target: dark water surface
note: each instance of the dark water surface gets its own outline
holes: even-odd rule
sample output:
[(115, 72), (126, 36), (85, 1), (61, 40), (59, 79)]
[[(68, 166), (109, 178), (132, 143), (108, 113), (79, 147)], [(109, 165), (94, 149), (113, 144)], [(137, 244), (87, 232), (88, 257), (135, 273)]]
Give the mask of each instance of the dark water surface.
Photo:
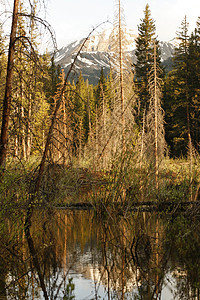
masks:
[[(45, 286), (49, 299), (152, 299), (161, 299), (165, 300), (178, 299), (199, 299), (200, 277), (200, 226), (198, 219), (184, 214), (173, 216), (162, 213), (146, 213), (142, 212), (132, 213), (127, 213), (123, 216), (115, 215), (111, 210), (103, 217), (96, 216), (93, 211), (80, 211), (58, 210), (48, 212), (44, 210), (35, 210), (31, 228), (31, 233), (39, 262), (40, 268), (40, 274), (45, 282)], [(31, 256), (23, 230), (24, 216), (25, 212), (13, 211), (2, 219), (0, 229), (0, 299), (44, 299), (33, 257)]]

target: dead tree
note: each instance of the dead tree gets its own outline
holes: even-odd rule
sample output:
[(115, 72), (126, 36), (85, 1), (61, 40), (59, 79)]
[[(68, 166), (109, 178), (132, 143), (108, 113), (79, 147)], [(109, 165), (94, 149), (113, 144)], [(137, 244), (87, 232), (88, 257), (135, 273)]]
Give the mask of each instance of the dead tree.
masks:
[(156, 45), (154, 42), (154, 63), (150, 71), (149, 76), (149, 88), (151, 99), (150, 97), (150, 102), (147, 114), (147, 138), (146, 157), (149, 162), (154, 164), (155, 174), (155, 178), (156, 188), (158, 188), (158, 182), (159, 164), (164, 155), (166, 148), (165, 136), (164, 125), (164, 112), (161, 105), (161, 99), (162, 81), (159, 77), (159, 73), (162, 72), (157, 65), (156, 58), (157, 54), (156, 53)]

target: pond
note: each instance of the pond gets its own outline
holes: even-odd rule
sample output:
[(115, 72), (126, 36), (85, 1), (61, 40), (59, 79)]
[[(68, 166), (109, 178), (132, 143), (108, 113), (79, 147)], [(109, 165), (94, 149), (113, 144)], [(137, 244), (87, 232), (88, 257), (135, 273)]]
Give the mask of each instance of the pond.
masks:
[[(31, 229), (31, 234), (36, 252), (39, 268), (35, 264), (34, 257), (30, 253), (23, 229), (25, 212), (21, 210), (9, 212), (4, 218), (0, 228), (0, 299), (45, 299), (43, 289), (45, 288), (49, 299), (75, 299), (79, 300), (88, 299), (158, 299), (166, 300), (177, 299), (199, 299), (200, 277), (200, 234), (199, 220), (183, 213), (174, 216), (155, 212), (127, 212), (122, 216), (107, 211), (104, 217), (96, 215), (92, 210), (88, 211), (55, 210), (51, 211), (38, 209), (34, 211)], [(45, 286), (41, 288), (41, 277)]]

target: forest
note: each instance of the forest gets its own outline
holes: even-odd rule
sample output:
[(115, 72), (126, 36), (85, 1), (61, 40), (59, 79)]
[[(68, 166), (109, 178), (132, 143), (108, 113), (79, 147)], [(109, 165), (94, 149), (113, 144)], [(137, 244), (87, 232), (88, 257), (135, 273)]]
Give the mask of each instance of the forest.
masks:
[(177, 44), (171, 64), (171, 70), (167, 73), (161, 64), (159, 45), (156, 35), (155, 22), (151, 16), (150, 6), (147, 4), (144, 11), (144, 17), (138, 27), (138, 36), (136, 40), (136, 54), (137, 62), (133, 65), (126, 53), (126, 42), (124, 34), (125, 22), (120, 3), (115, 15), (110, 74), (105, 77), (102, 69), (99, 79), (98, 85), (94, 86), (83, 79), (81, 71), (76, 82), (68, 79), (76, 70), (74, 61), (67, 75), (60, 67), (55, 65), (53, 56), (48, 53), (40, 54), (39, 50), (38, 27), (38, 22), (49, 31), (54, 43), (53, 30), (38, 16), (36, 1), (29, 7), (17, 2), (13, 10), (13, 20), (9, 47), (5, 42), (5, 35), (1, 26), (1, 125), (1, 136), (0, 161), (2, 174), (13, 165), (17, 168), (23, 165), (25, 169), (30, 164), (36, 168), (40, 165), (39, 178), (40, 182), (45, 164), (53, 164), (88, 168), (98, 171), (109, 171), (115, 163), (114, 160), (121, 155), (122, 160), (131, 157), (131, 161), (140, 168), (147, 164), (150, 168), (154, 168), (158, 178), (158, 169), (162, 167), (163, 160), (183, 159), (190, 162), (190, 173), (198, 160), (200, 138), (199, 109), (200, 104), (199, 93), (200, 60), (199, 55), (200, 23), (199, 18), (191, 35), (187, 34), (189, 25), (185, 16), (177, 32)]
[[(93, 209), (102, 219), (127, 214), (128, 211), (135, 211), (142, 205), (142, 209), (149, 209), (176, 214), (183, 210), (192, 218), (199, 215), (198, 201), (200, 197), (200, 16), (196, 22), (196, 26), (190, 34), (186, 15), (176, 33), (176, 46), (169, 70), (164, 68), (161, 61), (160, 52), (155, 23), (148, 4), (144, 9), (144, 14), (138, 27), (138, 35), (136, 39), (136, 63), (131, 62), (126, 50), (126, 41), (124, 32), (125, 22), (120, 0), (117, 3), (114, 22), (109, 74), (105, 75), (102, 67), (97, 86), (90, 84), (79, 71), (77, 81), (73, 80), (73, 73), (77, 74), (76, 61), (86, 42), (97, 28), (90, 32), (80, 48), (67, 74), (54, 61), (54, 54), (47, 51), (41, 53), (42, 36), (45, 32), (49, 39), (49, 43), (56, 44), (54, 32), (50, 25), (40, 16), (40, 9), (43, 4), (37, 1), (27, 3), (18, 0), (14, 0), (9, 40), (5, 38), (4, 23), (0, 28), (0, 119), (1, 127), (0, 150), (0, 236), (2, 237), (0, 255), (7, 250), (12, 257), (20, 254), (19, 248), (12, 245), (18, 235), (18, 243), (26, 241), (32, 261), (38, 275), (38, 281), (45, 299), (49, 299), (41, 269), (33, 236), (32, 225), (33, 217), (38, 208), (45, 208), (52, 217), (56, 208), (78, 208)], [(8, 227), (7, 218), (14, 220), (12, 231), (9, 235), (10, 240), (6, 239)], [(0, 291), (5, 284), (0, 277)], [(10, 258), (4, 258), (5, 266)], [(0, 274), (4, 267), (0, 262)]]

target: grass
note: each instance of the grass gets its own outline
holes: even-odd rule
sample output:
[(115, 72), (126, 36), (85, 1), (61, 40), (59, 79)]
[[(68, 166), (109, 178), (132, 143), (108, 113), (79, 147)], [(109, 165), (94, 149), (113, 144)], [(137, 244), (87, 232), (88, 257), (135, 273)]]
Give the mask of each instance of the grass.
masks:
[[(61, 206), (69, 203), (90, 202), (97, 209), (105, 210), (109, 207), (116, 209), (121, 208), (125, 205), (126, 210), (135, 202), (150, 201), (176, 201), (174, 202), (190, 200), (195, 198), (197, 187), (200, 181), (200, 164), (197, 159), (193, 167), (192, 180), (191, 179), (190, 167), (187, 159), (165, 159), (160, 166), (159, 177), (159, 186), (158, 191), (155, 187), (154, 167), (145, 165), (141, 168), (130, 156), (123, 160), (119, 157), (114, 161), (111, 170), (103, 170), (97, 171), (81, 166), (65, 166), (57, 164), (47, 164), (41, 185), (38, 205)], [(15, 205), (22, 206), (26, 204), (29, 196), (34, 185), (39, 161), (37, 157), (33, 157), (29, 162), (20, 162), (12, 160), (8, 162), (7, 168), (1, 179), (0, 190), (0, 199), (1, 207), (7, 207)]]

